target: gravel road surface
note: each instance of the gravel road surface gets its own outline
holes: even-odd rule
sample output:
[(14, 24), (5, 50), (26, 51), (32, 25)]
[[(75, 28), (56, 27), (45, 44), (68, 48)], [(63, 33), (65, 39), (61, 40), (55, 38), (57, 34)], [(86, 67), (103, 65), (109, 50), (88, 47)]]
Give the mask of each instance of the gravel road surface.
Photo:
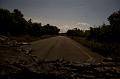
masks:
[(71, 39), (67, 37), (63, 36), (55, 36), (57, 37), (53, 37), (49, 38), (36, 41), (31, 43), (30, 47), (32, 48), (32, 55), (34, 55), (38, 57), (39, 59), (44, 60), (51, 60), (62, 59), (75, 62), (91, 62), (100, 61), (103, 57), (97, 54), (92, 52), (87, 48), (78, 43)]

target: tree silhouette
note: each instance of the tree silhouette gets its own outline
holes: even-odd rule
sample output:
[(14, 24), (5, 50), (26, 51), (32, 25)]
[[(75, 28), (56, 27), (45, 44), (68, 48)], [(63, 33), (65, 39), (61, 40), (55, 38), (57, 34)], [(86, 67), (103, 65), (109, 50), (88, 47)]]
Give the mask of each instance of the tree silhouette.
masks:
[(116, 12), (115, 12), (111, 15), (109, 16), (108, 20), (110, 23), (110, 27), (112, 34), (113, 40), (115, 41), (119, 41), (120, 43), (120, 10)]
[(13, 13), (14, 13), (15, 16), (19, 17), (23, 17), (23, 15), (18, 9), (14, 9)]
[(14, 9), (12, 13), (5, 9), (0, 9), (0, 34), (5, 35), (9, 35), (20, 36), (25, 35), (40, 36), (46, 34), (52, 34), (50, 35), (57, 34), (58, 34), (60, 30), (61, 29), (59, 29), (55, 26), (53, 26), (49, 24), (48, 24), (44, 26), (41, 25), (41, 23), (32, 23), (32, 19), (31, 19), (27, 21), (25, 20), (23, 16), (24, 16), (18, 9)]
[(120, 11), (116, 11), (118, 12), (115, 12), (108, 17), (108, 21), (110, 22), (110, 25), (106, 25), (104, 24), (101, 26), (94, 28), (91, 27), (90, 30), (90, 36), (88, 37), (95, 39), (99, 40), (97, 41), (106, 42), (120, 42)]
[(84, 37), (85, 35), (85, 31), (83, 31), (77, 28), (73, 28), (73, 29), (67, 31), (67, 35), (72, 36), (77, 36)]

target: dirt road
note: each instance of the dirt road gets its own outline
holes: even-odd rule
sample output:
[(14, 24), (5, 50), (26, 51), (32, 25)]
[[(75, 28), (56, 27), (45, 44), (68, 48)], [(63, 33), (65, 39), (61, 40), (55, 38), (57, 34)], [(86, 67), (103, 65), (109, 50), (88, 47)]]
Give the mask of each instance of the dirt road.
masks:
[(34, 55), (41, 59), (42, 60), (49, 60), (64, 59), (69, 61), (80, 62), (87, 62), (91, 61), (94, 62), (94, 60), (98, 60), (102, 58), (103, 57), (99, 55), (90, 51), (90, 50), (81, 45), (73, 40), (67, 37), (63, 36), (55, 36), (57, 37), (52, 37), (47, 39), (39, 40), (31, 43), (30, 47), (32, 48), (32, 55)]

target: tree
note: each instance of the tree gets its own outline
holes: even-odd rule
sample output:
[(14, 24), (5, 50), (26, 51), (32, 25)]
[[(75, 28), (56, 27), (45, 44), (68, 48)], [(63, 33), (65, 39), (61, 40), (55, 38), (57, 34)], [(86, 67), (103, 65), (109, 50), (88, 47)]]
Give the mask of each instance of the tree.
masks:
[(17, 9), (13, 9), (15, 10), (13, 12), (15, 16), (19, 17), (23, 17), (23, 14), (21, 13), (22, 12)]
[(12, 18), (11, 14), (8, 10), (4, 9), (0, 9), (0, 33), (4, 35), (6, 35), (9, 31), (10, 28), (9, 27), (11, 24)]
[(110, 27), (112, 34), (113, 40), (115, 41), (119, 41), (120, 43), (120, 10), (116, 12), (115, 12), (108, 17), (108, 21), (110, 22), (110, 26), (112, 27)]
[(50, 35), (57, 34), (58, 34), (60, 30), (61, 29), (59, 29), (55, 26), (53, 26), (49, 24), (42, 26), (41, 23), (32, 23), (32, 20), (31, 19), (27, 21), (25, 19), (23, 16), (24, 16), (18, 9), (14, 9), (13, 12), (11, 12), (5, 9), (0, 9), (0, 34), (5, 35), (9, 35), (18, 36), (25, 35), (40, 36), (46, 34), (52, 34)]
[(120, 42), (120, 11), (116, 11), (118, 12), (115, 12), (108, 17), (108, 21), (110, 22), (110, 25), (108, 25), (104, 24), (98, 27), (94, 28), (91, 27), (90, 29), (90, 33), (89, 37), (96, 40), (100, 42)]
[(83, 31), (77, 28), (72, 28), (74, 29), (69, 30), (65, 33), (67, 33), (67, 35), (72, 36), (77, 36), (84, 37), (86, 33)]
[[(11, 30), (12, 35), (17, 35), (18, 36), (18, 35), (24, 35), (24, 34), (27, 34), (28, 25), (29, 25), (28, 22), (23, 18), (23, 14), (18, 9), (14, 9), (13, 13), (11, 13), (13, 17), (13, 25), (11, 26), (12, 29)], [(13, 28), (15, 28), (13, 29)], [(14, 30), (14, 29), (16, 29)]]
[(61, 29), (59, 29), (55, 26), (53, 26), (49, 24), (45, 25), (44, 24), (43, 28), (42, 28), (45, 34), (58, 34), (60, 30)]

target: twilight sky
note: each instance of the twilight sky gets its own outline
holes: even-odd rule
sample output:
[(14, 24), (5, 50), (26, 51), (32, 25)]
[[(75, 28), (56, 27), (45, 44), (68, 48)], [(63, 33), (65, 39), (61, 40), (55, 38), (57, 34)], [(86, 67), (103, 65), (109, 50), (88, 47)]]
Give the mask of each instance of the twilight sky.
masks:
[(49, 24), (58, 26), (61, 30), (61, 32), (65, 32), (68, 28), (69, 29), (76, 27), (82, 29), (87, 29), (91, 26), (96, 25), (100, 25), (107, 22), (107, 17), (115, 11), (119, 10), (120, 8), (120, 0), (0, 0), (0, 8), (4, 8), (9, 10), (12, 11), (14, 10), (12, 9), (19, 9), (24, 15), (24, 16), (27, 20), (31, 18), (33, 22), (42, 22), (40, 23), (45, 24), (49, 23)]

